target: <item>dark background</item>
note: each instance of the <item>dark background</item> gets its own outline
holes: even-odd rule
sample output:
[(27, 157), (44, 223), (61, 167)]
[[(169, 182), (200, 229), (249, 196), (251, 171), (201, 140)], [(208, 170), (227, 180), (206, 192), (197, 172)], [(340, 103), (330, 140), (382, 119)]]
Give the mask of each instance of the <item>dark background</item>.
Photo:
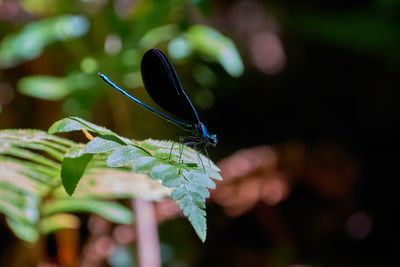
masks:
[[(41, 1), (52, 9), (30, 9), (16, 1), (1, 1), (0, 6), (0, 43), (7, 34), (19, 31), (26, 24), (63, 13), (82, 14), (88, 17), (91, 23), (88, 33), (66, 44), (55, 43), (50, 45), (36, 58), (17, 63), (13, 66), (0, 68), (1, 98), (0, 128), (37, 128), (45, 130), (55, 121), (67, 115), (78, 115), (110, 128), (123, 135), (140, 139), (148, 138), (173, 139), (179, 130), (116, 94), (100, 81), (94, 81), (91, 90), (74, 92), (64, 98), (53, 101), (30, 97), (17, 91), (18, 81), (28, 75), (48, 75), (62, 77), (79, 68), (81, 58), (90, 56), (98, 60), (100, 70), (119, 80), (129, 67), (122, 67), (115, 57), (102, 53), (104, 38), (110, 32), (122, 36), (122, 52), (135, 44), (137, 29), (145, 32), (156, 26), (173, 22), (183, 29), (199, 22), (213, 27), (233, 40), (242, 58), (245, 69), (243, 75), (237, 78), (229, 76), (220, 65), (196, 53), (185, 62), (174, 62), (176, 69), (189, 96), (195, 100), (202, 87), (194, 81), (191, 70), (198, 64), (205, 64), (214, 72), (216, 79), (206, 89), (214, 98), (214, 105), (198, 109), (200, 116), (210, 131), (219, 135), (219, 145), (209, 151), (211, 158), (217, 162), (230, 156), (237, 151), (263, 145), (271, 147), (278, 155), (278, 169), (285, 175), (289, 190), (287, 196), (272, 206), (261, 200), (235, 216), (225, 212), (224, 205), (211, 200), (208, 204), (208, 236), (205, 245), (201, 244), (185, 219), (168, 220), (160, 225), (161, 242), (173, 252), (164, 263), (168, 266), (287, 266), (297, 264), (308, 266), (387, 266), (395, 263), (397, 223), (395, 219), (397, 167), (397, 135), (394, 130), (398, 123), (398, 75), (400, 68), (400, 0), (377, 0), (371, 1), (201, 1), (199, 7), (184, 1), (168, 1), (168, 9), (156, 1), (150, 1), (166, 16), (156, 22), (149, 16), (140, 23), (140, 13), (125, 13), (117, 8), (126, 5), (132, 11), (136, 7), (129, 1), (100, 1), (93, 11), (79, 0), (64, 5)], [(298, 164), (300, 171), (290, 171), (294, 164), (286, 162), (292, 143), (303, 148)], [(79, 114), (63, 107), (68, 99), (81, 99)], [(152, 103), (143, 88), (136, 88), (134, 94), (147, 103)], [(350, 218), (361, 213), (357, 220), (349, 231)], [(5, 5), (12, 5), (17, 10), (12, 17)], [(159, 43), (157, 47), (166, 52), (166, 43)], [(264, 68), (257, 64), (257, 58), (269, 66)], [(365, 230), (364, 234), (357, 235), (357, 229)], [(244, 173), (241, 178), (245, 185), (247, 177)], [(273, 39), (262, 39), (264, 33)], [(261, 43), (257, 43), (257, 35), (261, 36)], [(77, 53), (71, 57), (71, 48)]]

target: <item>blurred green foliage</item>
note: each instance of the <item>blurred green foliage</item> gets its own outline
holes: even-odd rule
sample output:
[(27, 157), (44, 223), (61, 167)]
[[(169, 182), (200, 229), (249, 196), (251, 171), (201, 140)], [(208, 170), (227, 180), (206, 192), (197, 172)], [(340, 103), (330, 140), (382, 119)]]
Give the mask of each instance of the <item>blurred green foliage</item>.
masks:
[[(215, 79), (213, 71), (207, 66), (207, 62), (218, 62), (226, 72), (233, 76), (240, 76), (243, 72), (243, 63), (232, 41), (211, 27), (193, 24), (185, 11), (198, 12), (196, 6), (204, 7), (208, 1), (186, 1), (180, 0), (127, 2), (119, 1), (49, 1), (43, 0), (38, 3), (31, 1), (22, 1), (20, 6), (37, 17), (32, 21), (28, 21), (18, 29), (6, 34), (0, 41), (0, 68), (7, 69), (50, 53), (59, 53), (68, 57), (61, 59), (57, 58), (51, 64), (57, 66), (55, 73), (50, 72), (25, 76), (17, 81), (18, 91), (25, 95), (46, 100), (63, 101), (63, 112), (68, 115), (76, 115), (90, 118), (94, 108), (106, 90), (112, 91), (96, 77), (96, 72), (100, 71), (106, 73), (126, 89), (142, 87), (139, 68), (141, 57), (148, 48), (160, 47), (168, 52), (171, 58), (179, 64), (186, 64), (188, 60), (192, 61), (193, 75), (205, 81)], [(209, 108), (211, 105), (203, 104), (204, 92), (193, 100), (198, 101), (200, 107)], [(61, 14), (69, 10), (80, 10), (79, 15), (71, 15)], [(202, 88), (207, 91), (207, 82), (202, 82)], [(201, 69), (200, 75), (196, 69)], [(208, 90), (208, 96), (213, 94)], [(193, 84), (197, 81), (192, 78)]]
[(41, 55), (45, 47), (57, 41), (62, 41), (83, 36), (89, 30), (89, 21), (84, 16), (63, 15), (50, 18), (46, 18), (40, 21), (27, 24), (18, 32), (7, 35), (0, 43), (0, 68), (6, 68), (16, 66), (22, 62), (36, 58)]
[(398, 11), (400, 4), (400, 0), (374, 0), (362, 2), (350, 1), (347, 6), (340, 3), (336, 6), (331, 3), (327, 6), (332, 8), (324, 8), (319, 4), (308, 3), (304, 5), (298, 4), (293, 5), (289, 14), (292, 18), (290, 28), (296, 31), (297, 34), (309, 37), (317, 41), (333, 47), (339, 47), (360, 54), (377, 57), (400, 66), (400, 53), (398, 48), (400, 44), (400, 37), (398, 15)]

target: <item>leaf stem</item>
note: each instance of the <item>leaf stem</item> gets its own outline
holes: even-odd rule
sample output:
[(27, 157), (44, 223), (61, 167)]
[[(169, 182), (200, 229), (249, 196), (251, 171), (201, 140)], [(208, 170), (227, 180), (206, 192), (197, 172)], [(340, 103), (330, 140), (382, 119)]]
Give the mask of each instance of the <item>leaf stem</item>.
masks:
[(87, 130), (83, 129), (82, 130), (82, 131), (87, 139), (90, 140), (92, 140), (94, 138)]
[(157, 222), (153, 203), (149, 201), (140, 199), (132, 199), (132, 205), (135, 213), (136, 223), (136, 227), (138, 254), (139, 267), (161, 267), (161, 260), (160, 247), (158, 235)]

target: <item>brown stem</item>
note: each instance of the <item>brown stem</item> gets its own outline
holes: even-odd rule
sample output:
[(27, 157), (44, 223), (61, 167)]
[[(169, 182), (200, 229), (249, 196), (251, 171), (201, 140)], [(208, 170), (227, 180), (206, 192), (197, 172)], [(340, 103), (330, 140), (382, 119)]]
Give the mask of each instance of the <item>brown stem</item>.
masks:
[(87, 130), (83, 129), (82, 130), (82, 131), (87, 139), (90, 140), (94, 139), (93, 138), (93, 137)]

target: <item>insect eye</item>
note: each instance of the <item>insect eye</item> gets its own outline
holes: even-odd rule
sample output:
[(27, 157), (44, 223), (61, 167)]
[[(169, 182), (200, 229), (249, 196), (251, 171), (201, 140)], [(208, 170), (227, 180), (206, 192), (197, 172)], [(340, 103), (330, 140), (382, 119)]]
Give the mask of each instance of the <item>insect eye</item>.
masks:
[(217, 137), (214, 133), (213, 135), (211, 135), (210, 139), (210, 143), (215, 146), (216, 145), (218, 141), (217, 142)]

